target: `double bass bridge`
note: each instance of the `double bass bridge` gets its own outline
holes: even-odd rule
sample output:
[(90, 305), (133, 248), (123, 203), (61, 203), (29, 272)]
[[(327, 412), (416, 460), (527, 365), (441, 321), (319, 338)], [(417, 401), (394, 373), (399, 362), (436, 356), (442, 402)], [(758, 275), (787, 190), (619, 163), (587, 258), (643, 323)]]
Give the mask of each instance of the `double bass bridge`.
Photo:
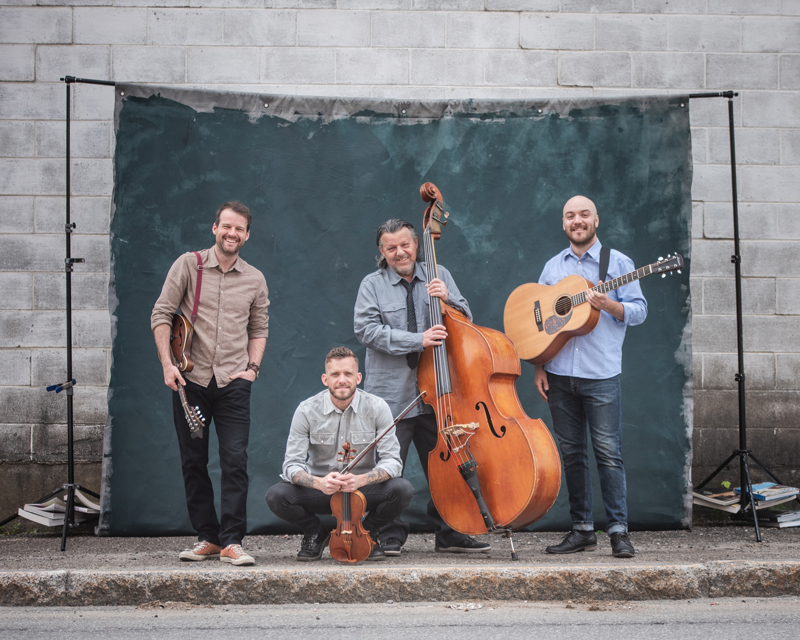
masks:
[(466, 436), (468, 437), (474, 434), (474, 431), (478, 429), (480, 425), (476, 422), (470, 422), (472, 423), (460, 424), (449, 424), (442, 429), (442, 433), (456, 437)]

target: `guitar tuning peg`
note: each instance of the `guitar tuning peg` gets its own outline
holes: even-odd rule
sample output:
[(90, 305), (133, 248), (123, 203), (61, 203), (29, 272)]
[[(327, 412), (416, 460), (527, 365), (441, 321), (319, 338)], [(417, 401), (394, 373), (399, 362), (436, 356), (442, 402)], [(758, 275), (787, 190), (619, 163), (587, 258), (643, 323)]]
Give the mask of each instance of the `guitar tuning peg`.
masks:
[(682, 270), (678, 269), (680, 270), (677, 270), (677, 273), (680, 274), (682, 273)]
[(657, 260), (660, 262), (661, 261), (663, 261), (663, 257), (659, 256)]
[(662, 278), (666, 278), (666, 274), (667, 275), (665, 272), (663, 275), (662, 273)]

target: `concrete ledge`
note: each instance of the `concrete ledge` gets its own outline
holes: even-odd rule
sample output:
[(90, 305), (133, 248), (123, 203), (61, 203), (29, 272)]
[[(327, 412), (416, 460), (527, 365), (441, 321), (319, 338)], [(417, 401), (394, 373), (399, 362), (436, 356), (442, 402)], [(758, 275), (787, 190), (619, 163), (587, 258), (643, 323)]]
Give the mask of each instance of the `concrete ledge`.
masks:
[(304, 570), (236, 569), (230, 572), (174, 570), (91, 571), (85, 570), (35, 571), (0, 571), (0, 606), (101, 606), (137, 605), (155, 600), (185, 602), (195, 604), (276, 604), (333, 602), (354, 603), (387, 601), (506, 600), (548, 601), (553, 600), (646, 600), (746, 596), (783, 596), (800, 594), (800, 561), (755, 562), (731, 561), (700, 564), (613, 567), (597, 566), (533, 568), (380, 568), (362, 567)]

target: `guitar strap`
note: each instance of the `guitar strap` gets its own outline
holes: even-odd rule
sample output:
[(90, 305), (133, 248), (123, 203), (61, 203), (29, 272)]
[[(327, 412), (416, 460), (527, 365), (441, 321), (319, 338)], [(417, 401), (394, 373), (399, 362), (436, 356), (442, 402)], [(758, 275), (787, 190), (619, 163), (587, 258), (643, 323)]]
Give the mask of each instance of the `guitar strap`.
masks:
[(601, 249), (599, 263), (599, 281), (605, 282), (608, 270), (611, 248), (604, 245)]
[(203, 271), (203, 265), (201, 256), (198, 251), (192, 252), (196, 255), (198, 267), (198, 272), (195, 295), (193, 308), (191, 318), (191, 324), (194, 326), (198, 313), (199, 303), (201, 290)]

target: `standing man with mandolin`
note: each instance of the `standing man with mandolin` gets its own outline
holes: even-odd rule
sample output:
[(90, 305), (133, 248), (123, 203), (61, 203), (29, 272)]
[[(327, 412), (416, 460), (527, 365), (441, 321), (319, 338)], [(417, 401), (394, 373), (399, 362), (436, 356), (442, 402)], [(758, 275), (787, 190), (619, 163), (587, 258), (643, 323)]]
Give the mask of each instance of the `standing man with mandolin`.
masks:
[[(622, 415), (620, 379), (623, 342), (627, 326), (641, 325), (647, 315), (647, 304), (637, 280), (608, 293), (587, 290), (587, 302), (601, 313), (596, 328), (588, 334), (573, 337), (551, 361), (544, 365), (536, 365), (535, 384), (538, 393), (549, 405), (563, 460), (573, 528), (561, 543), (546, 548), (547, 553), (562, 554), (595, 550), (597, 545), (592, 513), (592, 487), (587, 451), (587, 427), (591, 436), (607, 520), (606, 530), (611, 538), (612, 554), (616, 557), (633, 557), (635, 553), (627, 532), (626, 478), (621, 455), (622, 435)], [(617, 277), (633, 270), (633, 261), (618, 251), (604, 251), (596, 233), (599, 221), (595, 204), (585, 196), (573, 196), (564, 206), (562, 224), (570, 243), (569, 247), (547, 262), (539, 279), (539, 285), (555, 285), (569, 275), (576, 274), (593, 283)], [(606, 274), (601, 274), (601, 263), (607, 265)]]
[[(246, 531), (246, 503), (248, 490), (247, 447), (249, 438), (251, 385), (257, 378), (268, 335), (268, 289), (263, 274), (240, 258), (239, 252), (249, 236), (252, 217), (248, 208), (239, 202), (226, 202), (218, 209), (212, 231), (217, 241), (211, 248), (182, 255), (171, 267), (151, 316), (151, 325), (163, 370), (165, 384), (173, 390), (173, 413), (177, 433), (190, 520), (198, 535), (198, 543), (180, 553), (180, 560), (204, 560), (217, 557), (234, 565), (254, 564), (254, 559), (240, 546)], [(208, 438), (191, 432), (177, 390), (182, 384), (188, 404), (198, 406), (207, 423), (213, 418), (218, 439), (221, 471), (221, 513), (218, 519), (214, 503), (213, 487), (208, 472)], [(193, 367), (175, 366), (170, 345), (170, 328), (177, 308), (185, 318), (194, 317), (189, 350)]]
[[(390, 219), (377, 230), (377, 243), (380, 253), (377, 271), (365, 276), (360, 286), (354, 312), (354, 330), (359, 341), (367, 347), (365, 389), (386, 400), (393, 412), (397, 413), (418, 395), (416, 370), (420, 354), (426, 348), (441, 344), (447, 335), (444, 325), (431, 326), (429, 296), (435, 296), (473, 319), (468, 303), (460, 293), (449, 271), (441, 265), (437, 266), (440, 278), (434, 278), (426, 285), (426, 269), (420, 249), (418, 235), (410, 223), (397, 219)], [(412, 440), (427, 479), (428, 455), (436, 446), (439, 435), (435, 415), (429, 404), (417, 407), (397, 425), (397, 436), (400, 443), (400, 455), (404, 467)], [(431, 500), (427, 506), (428, 515), (436, 528), (435, 547), (436, 552), (470, 553), (490, 551), (490, 545), (453, 530), (443, 521)], [(396, 520), (386, 526), (381, 532), (385, 554), (399, 556), (410, 530), (409, 523)]]
[(368, 513), (362, 522), (353, 522), (353, 529), (363, 526), (373, 543), (361, 559), (386, 560), (378, 532), (384, 525), (400, 515), (413, 499), (414, 491), (411, 483), (401, 477), (402, 469), (397, 438), (393, 430), (384, 436), (373, 450), (354, 466), (352, 473), (340, 474), (349, 461), (336, 457), (343, 452), (358, 453), (393, 422), (391, 410), (383, 399), (356, 388), (361, 380), (357, 356), (347, 347), (336, 347), (327, 354), (322, 382), (328, 388), (299, 404), (292, 419), (282, 471), (283, 481), (271, 487), (265, 498), (273, 513), (300, 528), (304, 535), (297, 558), (300, 562), (319, 560), (332, 535), (316, 515), (332, 513), (331, 496), (340, 492), (350, 493), (361, 491)]

